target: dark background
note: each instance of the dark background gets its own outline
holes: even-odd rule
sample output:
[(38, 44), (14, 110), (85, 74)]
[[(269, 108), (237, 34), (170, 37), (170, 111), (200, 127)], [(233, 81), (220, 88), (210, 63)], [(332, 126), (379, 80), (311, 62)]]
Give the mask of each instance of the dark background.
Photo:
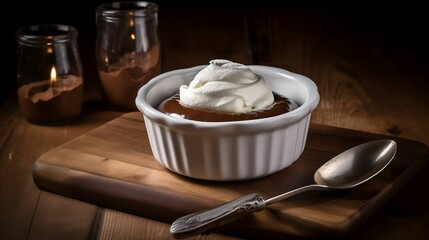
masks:
[[(269, 1), (261, 1), (257, 3), (245, 1), (163, 1), (154, 1), (159, 5), (160, 31), (165, 31), (169, 28), (174, 27), (174, 21), (161, 21), (169, 11), (179, 11), (184, 8), (188, 9), (211, 8), (221, 9), (226, 7), (244, 11), (276, 4), (279, 8), (299, 5), (303, 7), (316, 8), (329, 14), (337, 16), (339, 20), (357, 34), (364, 34), (374, 32), (398, 39), (404, 44), (400, 46), (392, 46), (390, 47), (406, 48), (405, 51), (413, 52), (412, 56), (420, 58), (425, 65), (428, 61), (428, 50), (427, 46), (428, 40), (429, 19), (425, 8), (421, 5), (410, 2), (399, 4), (379, 4), (360, 2), (326, 3), (301, 1), (280, 3)], [(73, 1), (67, 0), (54, 2), (38, 1), (33, 1), (26, 3), (15, 1), (2, 8), (3, 35), (6, 40), (2, 48), (6, 50), (6, 58), (2, 61), (12, 62), (12, 66), (5, 69), (7, 75), (2, 78), (0, 94), (0, 105), (15, 86), (16, 76), (16, 50), (15, 31), (20, 27), (30, 25), (46, 23), (64, 24), (76, 27), (79, 32), (78, 42), (84, 73), (84, 81), (97, 81), (94, 53), (96, 32), (95, 15), (95, 10), (98, 5), (107, 1), (96, 0), (92, 1)]]

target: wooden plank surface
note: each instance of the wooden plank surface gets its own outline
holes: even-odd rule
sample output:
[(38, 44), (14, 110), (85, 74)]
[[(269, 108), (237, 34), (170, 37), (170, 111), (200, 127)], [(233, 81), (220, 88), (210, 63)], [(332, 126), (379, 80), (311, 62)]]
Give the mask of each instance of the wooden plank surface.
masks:
[[(159, 16), (163, 71), (208, 63), (209, 59), (222, 57), (248, 64), (262, 64), (285, 68), (310, 77), (318, 84), (321, 94), (321, 102), (311, 118), (313, 123), (365, 131), (420, 141), (429, 146), (428, 104), (429, 98), (427, 91), (429, 82), (428, 39), (425, 30), (429, 15), (425, 14), (426, 8), (417, 4), (366, 4), (327, 2), (313, 4), (303, 3), (291, 3), (271, 4), (266, 1), (238, 7), (230, 6), (230, 2), (214, 2), (210, 7), (200, 6), (207, 3), (187, 2), (165, 3), (161, 0)], [(84, 7), (71, 2), (63, 4), (68, 11), (52, 11), (52, 2), (35, 1), (23, 8), (21, 2), (12, 2), (8, 9), (20, 11), (20, 17), (6, 25), (5, 38), (9, 46), (16, 44), (14, 31), (18, 27), (43, 22), (73, 24), (79, 31), (79, 45), (83, 63), (86, 99), (81, 120), (64, 126), (42, 127), (27, 123), (20, 115), (16, 100), (14, 85), (16, 74), (12, 68), (7, 68), (0, 92), (2, 102), (0, 108), (0, 239), (53, 239), (66, 238), (85, 239), (85, 233), (92, 228), (110, 232), (102, 236), (112, 236), (116, 239), (127, 236), (137, 240), (143, 233), (145, 239), (170, 239), (167, 224), (117, 211), (113, 214), (107, 214), (105, 220), (93, 222), (82, 221), (82, 209), (88, 209), (87, 203), (51, 194), (47, 197), (35, 186), (31, 175), (33, 164), (40, 155), (110, 120), (120, 114), (106, 109), (100, 98), (98, 80), (94, 56), (94, 46), (96, 30), (94, 19), (94, 8), (102, 1), (87, 2)], [(410, 183), (400, 190), (377, 218), (370, 219), (353, 238), (357, 239), (429, 239), (429, 199), (421, 196), (429, 190), (428, 165)], [(7, 46), (5, 58), (16, 59), (16, 48)], [(128, 226), (138, 227), (135, 238), (125, 234), (130, 232)], [(225, 236), (210, 235), (195, 239), (225, 239)], [(75, 210), (67, 211), (52, 211), (51, 205)], [(66, 224), (52, 226), (52, 219), (58, 219)], [(97, 212), (111, 211), (99, 207)], [(103, 224), (109, 224), (109, 228), (103, 228)]]
[[(17, 99), (12, 95), (5, 103), (2, 107), (2, 113), (12, 112), (9, 114), (0, 115), (2, 126), (2, 131), (0, 135), (2, 140), (0, 158), (0, 239), (26, 239), (30, 234), (31, 227), (40, 225), (33, 222), (35, 215), (37, 207), (40, 202), (48, 201), (42, 208), (53, 205), (58, 198), (45, 198), (42, 192), (36, 186), (33, 181), (32, 173), (33, 165), (38, 156), (82, 134), (99, 126), (108, 121), (120, 116), (120, 112), (106, 111), (94, 115), (92, 107), (88, 105), (85, 108), (84, 116), (73, 124), (66, 126), (41, 126), (30, 124), (19, 114), (19, 110), (17, 106)], [(82, 226), (79, 215), (71, 215), (69, 221), (75, 228), (76, 236), (81, 236), (78, 226)], [(86, 209), (86, 206), (75, 205), (75, 211), (81, 214), (80, 208)], [(48, 225), (52, 222), (45, 216), (43, 222)], [(90, 228), (93, 226), (85, 226), (85, 228)], [(50, 232), (46, 228), (44, 232)], [(63, 201), (67, 205), (67, 201)]]
[[(33, 175), (36, 184), (42, 189), (93, 203), (105, 207), (119, 210), (163, 221), (170, 222), (185, 214), (216, 206), (245, 194), (256, 192), (267, 198), (312, 183), (313, 175), (319, 166), (337, 154), (351, 147), (373, 139), (388, 138), (386, 136), (318, 125), (311, 126), (306, 149), (300, 159), (288, 168), (270, 176), (254, 180), (233, 182), (217, 182), (196, 180), (181, 176), (164, 169), (152, 156), (141, 113), (133, 112), (124, 115), (100, 127), (62, 145), (40, 156), (35, 164)], [(398, 153), (392, 163), (378, 176), (364, 185), (351, 190), (333, 193), (317, 192), (304, 193), (289, 200), (274, 204), (266, 210), (226, 227), (223, 231), (233, 231), (237, 235), (249, 234), (262, 236), (266, 234), (288, 234), (302, 236), (343, 235), (355, 231), (367, 220), (425, 164), (429, 154), (427, 146), (410, 140), (395, 138), (398, 143)]]

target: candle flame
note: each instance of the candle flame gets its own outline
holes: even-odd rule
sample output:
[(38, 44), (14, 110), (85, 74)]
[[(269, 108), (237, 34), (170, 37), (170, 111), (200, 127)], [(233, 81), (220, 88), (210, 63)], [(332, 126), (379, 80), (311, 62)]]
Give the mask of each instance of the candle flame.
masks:
[(135, 40), (135, 34), (132, 33), (131, 35), (131, 39), (134, 40)]
[(50, 79), (50, 83), (51, 87), (55, 84), (57, 80), (57, 76), (55, 66), (52, 66)]

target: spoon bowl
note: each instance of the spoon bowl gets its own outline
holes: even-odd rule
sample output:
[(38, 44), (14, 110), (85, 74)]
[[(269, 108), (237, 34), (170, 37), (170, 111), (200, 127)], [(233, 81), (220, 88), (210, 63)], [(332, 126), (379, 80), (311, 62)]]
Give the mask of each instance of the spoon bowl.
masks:
[(396, 153), (397, 146), (395, 142), (391, 140), (378, 140), (365, 143), (350, 149), (333, 158), (320, 167), (315, 173), (314, 178), (315, 183), (332, 188), (341, 189), (347, 189), (361, 184), (369, 180), (383, 170), (392, 160)]
[(226, 203), (218, 207), (184, 216), (174, 221), (170, 228), (170, 234), (176, 238), (184, 238), (203, 233), (208, 233), (213, 229), (242, 217), (251, 213), (263, 210), (269, 205), (300, 193), (311, 190), (342, 190), (355, 187), (371, 179), (383, 170), (393, 159), (397, 151), (397, 145), (395, 141), (386, 139), (367, 142), (352, 148), (336, 156), (321, 166), (314, 174), (314, 184), (307, 185), (296, 189), (273, 197), (265, 201), (260, 195), (255, 193), (249, 194)]

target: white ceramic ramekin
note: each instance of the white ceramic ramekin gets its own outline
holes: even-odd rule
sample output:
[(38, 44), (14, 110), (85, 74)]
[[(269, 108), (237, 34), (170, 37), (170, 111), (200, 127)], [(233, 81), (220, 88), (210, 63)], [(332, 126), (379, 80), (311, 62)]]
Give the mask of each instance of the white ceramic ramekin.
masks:
[(163, 166), (172, 171), (192, 178), (208, 180), (229, 181), (252, 179), (262, 177), (279, 171), (287, 167), (297, 160), (304, 150), (312, 111), (317, 107), (320, 98), (317, 87), (314, 82), (307, 77), (274, 67), (254, 65), (248, 66), (255, 72), (263, 76), (274, 92), (278, 93), (295, 101), (300, 106), (293, 111), (273, 117), (253, 120), (226, 122), (205, 122), (183, 119), (167, 115), (156, 109), (160, 102), (178, 92), (179, 87), (184, 84), (188, 85), (195, 75), (207, 65), (203, 65), (190, 68), (171, 71), (160, 75), (150, 81), (140, 89), (136, 98), (136, 105), (143, 114), (151, 148), (155, 159)]

